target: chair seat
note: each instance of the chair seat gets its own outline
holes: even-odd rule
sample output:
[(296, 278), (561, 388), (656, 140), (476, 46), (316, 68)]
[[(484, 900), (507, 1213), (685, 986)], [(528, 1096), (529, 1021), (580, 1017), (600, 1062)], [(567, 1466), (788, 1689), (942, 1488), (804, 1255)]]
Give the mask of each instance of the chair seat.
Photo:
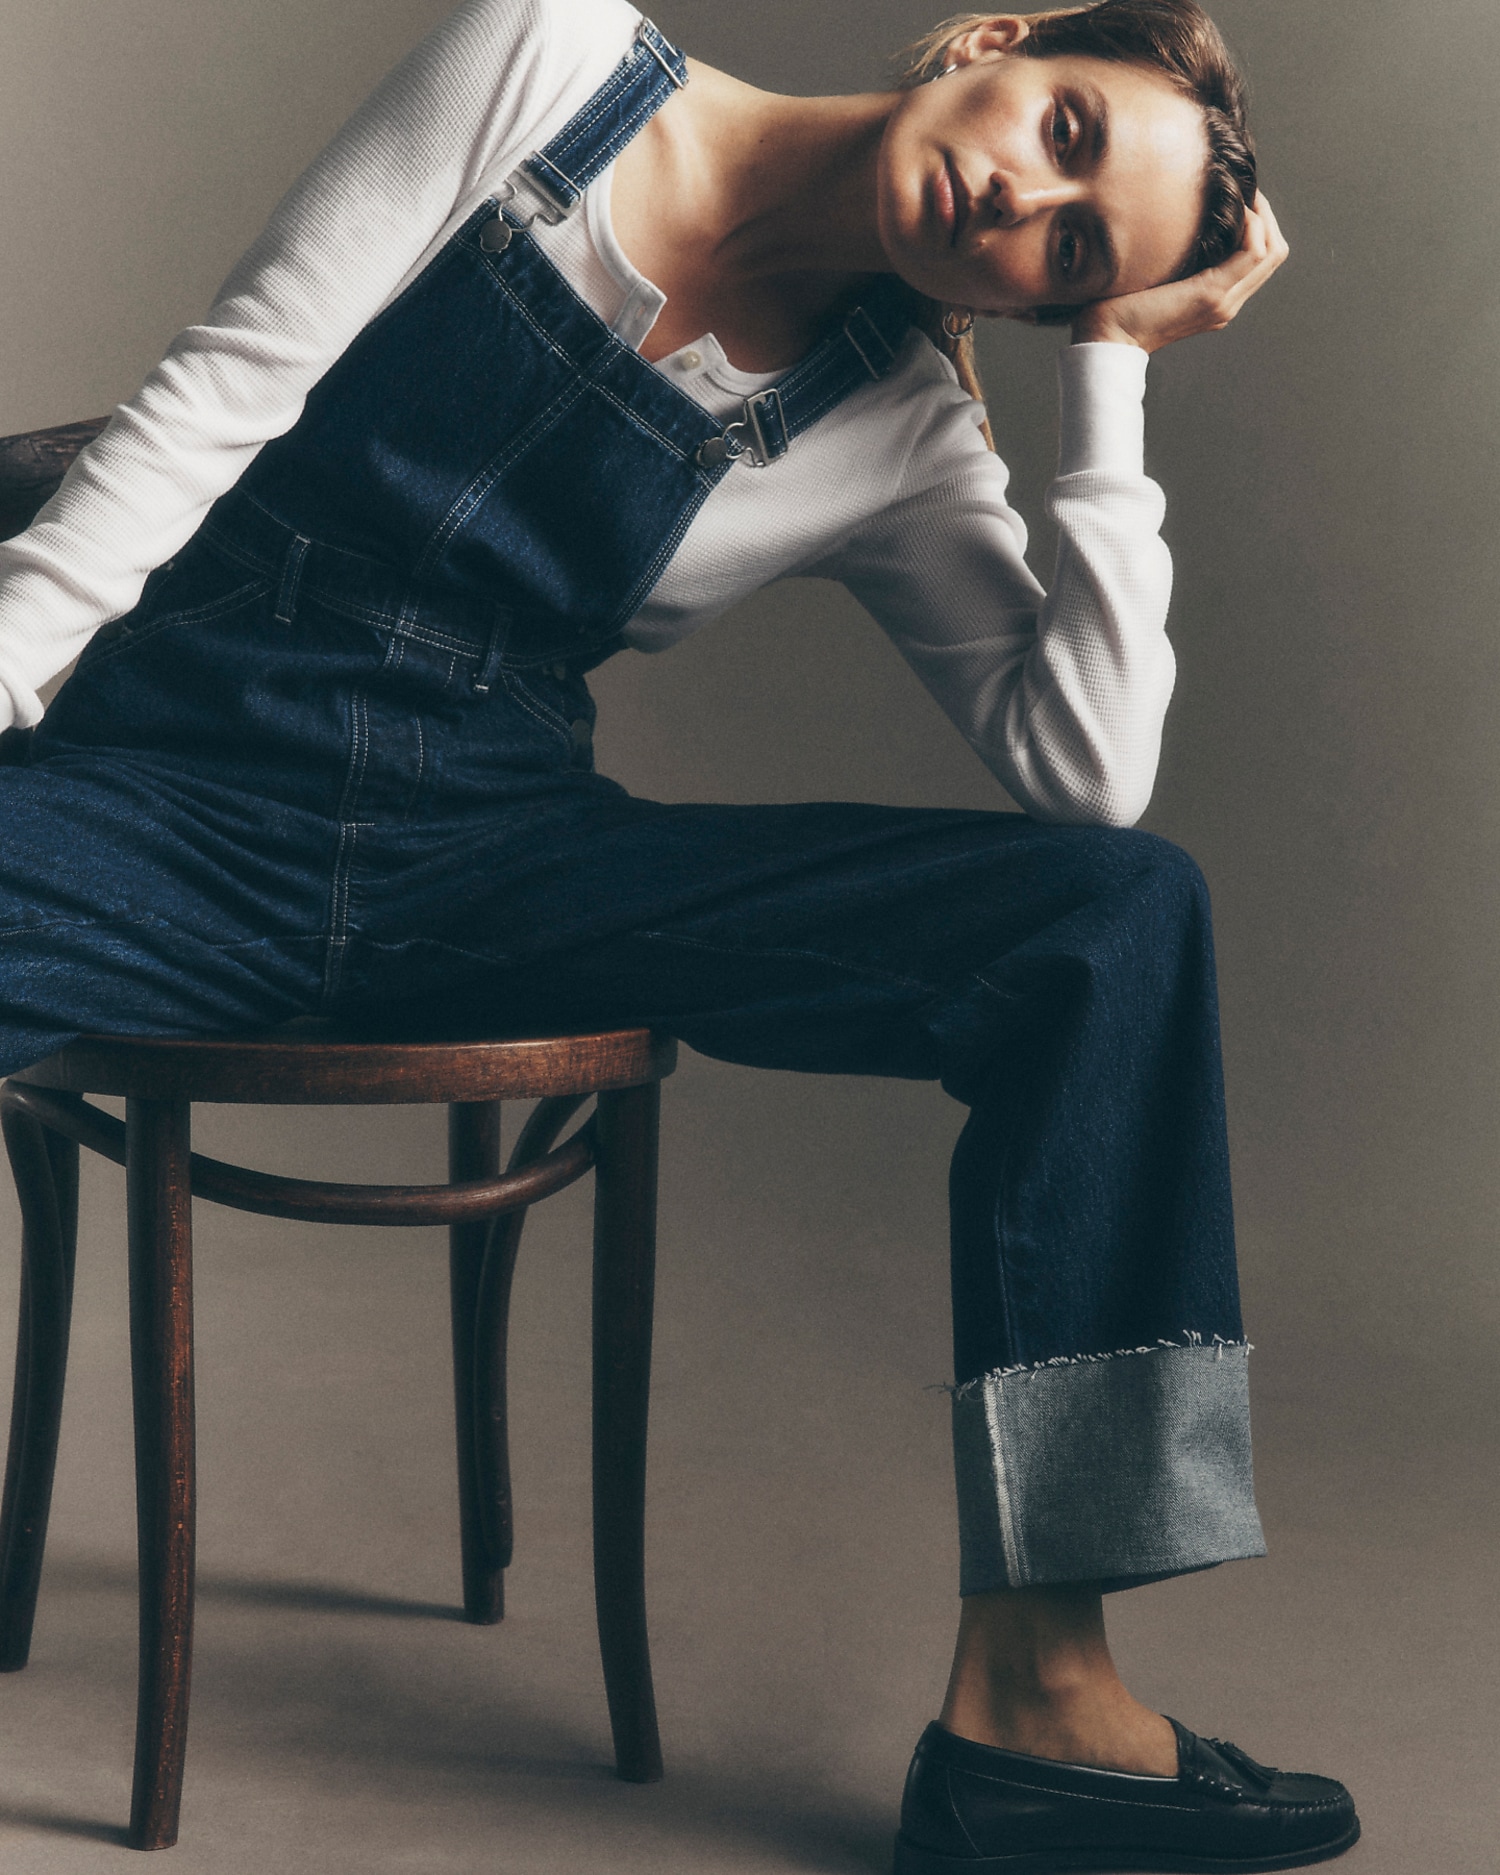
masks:
[(307, 1019), (256, 1034), (178, 1038), (86, 1036), (15, 1076), (18, 1080), (62, 1092), (215, 1103), (334, 1104), (469, 1103), (610, 1091), (657, 1082), (673, 1072), (676, 1041), (646, 1029), (509, 1039), (399, 1039), (350, 1033), (330, 1023)]

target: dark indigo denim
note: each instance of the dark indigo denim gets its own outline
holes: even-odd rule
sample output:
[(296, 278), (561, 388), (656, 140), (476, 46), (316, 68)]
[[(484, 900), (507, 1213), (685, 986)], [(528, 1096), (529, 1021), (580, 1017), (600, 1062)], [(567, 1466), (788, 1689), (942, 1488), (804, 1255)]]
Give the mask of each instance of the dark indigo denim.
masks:
[(139, 611), (99, 635), (34, 736), (29, 766), (3, 770), (5, 1068), (20, 1065), (76, 1030), (226, 1028), (315, 1010), (443, 1012), (456, 1021), (528, 1026), (650, 1020), (709, 1053), (768, 1067), (936, 1078), (974, 1111), (958, 1145), (952, 1181), (957, 1374), (1184, 1337), (1239, 1339), (1207, 897), (1196, 867), (1178, 850), (1145, 833), (1043, 827), (1019, 816), (826, 804), (774, 807), (666, 805), (637, 800), (592, 771), (585, 740), (594, 715), (584, 679), (563, 667), (495, 672), (483, 620), (409, 618), (375, 566), (292, 534), (245, 504), (231, 533), (221, 514), (151, 587)]
[[(967, 1586), (1066, 1577), (1074, 1555), (1095, 1575), (1126, 1579), (1198, 1565), (1253, 1548), (1242, 1371), (1184, 1389), (1065, 1377), (1027, 1412), (997, 1370), (1172, 1344), (1240, 1341), (1208, 904), (1199, 871), (1180, 851), (1145, 833), (1039, 826), (1019, 816), (830, 804), (766, 807), (667, 805), (635, 799), (593, 771), (587, 667), (609, 652), (713, 482), (692, 456), (716, 425), (603, 327), (524, 235), (496, 258), (477, 246), (474, 222), (327, 376), (292, 433), (269, 446), (130, 615), (98, 634), (16, 765), (0, 769), (0, 1072), (18, 1069), (84, 1031), (166, 1034), (254, 1027), (317, 1011), (374, 1023), (528, 1030), (650, 1022), (726, 1060), (809, 1071), (935, 1078), (972, 1110), (952, 1163), (952, 1260), (957, 1380), (991, 1379), (958, 1442)], [(1039, 1429), (1131, 1483), (1131, 1531), (1119, 1534), (1081, 1457), (1069, 1483), (1048, 1473)]]

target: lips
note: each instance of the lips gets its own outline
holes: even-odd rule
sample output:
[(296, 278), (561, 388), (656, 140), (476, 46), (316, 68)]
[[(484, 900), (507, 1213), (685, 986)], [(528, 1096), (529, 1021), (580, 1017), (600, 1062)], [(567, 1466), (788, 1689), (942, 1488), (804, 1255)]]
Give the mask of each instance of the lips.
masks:
[(945, 154), (943, 168), (937, 180), (936, 189), (941, 215), (950, 227), (950, 246), (957, 246), (962, 236), (972, 205), (971, 197), (960, 172), (949, 155)]

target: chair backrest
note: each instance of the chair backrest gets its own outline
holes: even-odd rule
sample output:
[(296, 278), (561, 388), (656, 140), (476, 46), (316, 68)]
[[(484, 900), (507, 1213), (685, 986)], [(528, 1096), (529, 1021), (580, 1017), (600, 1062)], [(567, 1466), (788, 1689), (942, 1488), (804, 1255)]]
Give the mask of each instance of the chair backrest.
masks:
[(23, 531), (58, 487), (66, 471), (82, 448), (102, 430), (108, 418), (97, 418), (46, 430), (0, 438), (0, 541)]

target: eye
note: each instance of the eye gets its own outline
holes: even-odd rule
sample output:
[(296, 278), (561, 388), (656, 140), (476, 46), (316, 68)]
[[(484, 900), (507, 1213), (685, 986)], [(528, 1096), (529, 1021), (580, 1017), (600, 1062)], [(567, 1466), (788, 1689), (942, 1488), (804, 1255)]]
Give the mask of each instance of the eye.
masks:
[(1075, 279), (1081, 267), (1084, 251), (1083, 243), (1075, 231), (1065, 227), (1060, 234), (1057, 247), (1057, 266), (1062, 279), (1070, 282)]
[(1075, 143), (1077, 132), (1076, 122), (1072, 114), (1062, 102), (1055, 104), (1051, 126), (1051, 136), (1054, 149), (1060, 161), (1066, 161)]

